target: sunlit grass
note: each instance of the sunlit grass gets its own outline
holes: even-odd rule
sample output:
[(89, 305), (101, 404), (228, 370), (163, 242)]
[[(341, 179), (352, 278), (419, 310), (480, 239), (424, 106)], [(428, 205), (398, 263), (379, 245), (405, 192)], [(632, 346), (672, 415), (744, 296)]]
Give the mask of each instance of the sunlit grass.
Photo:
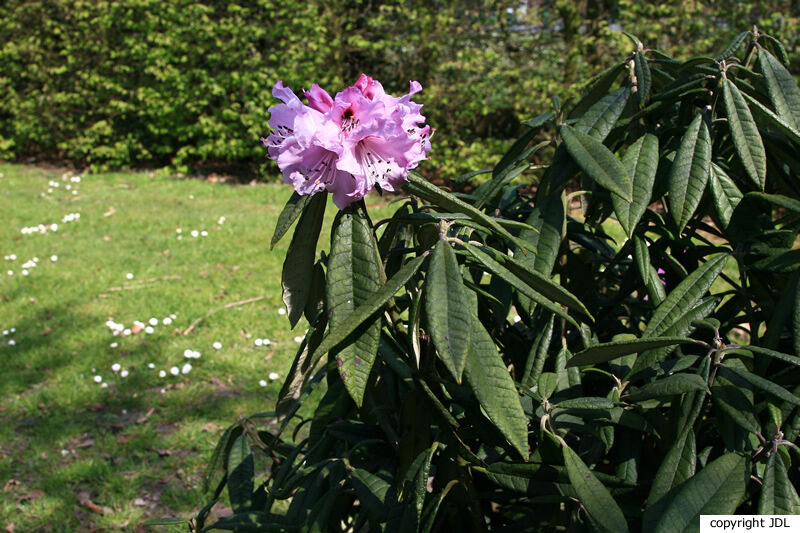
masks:
[[(191, 516), (204, 496), (199, 489), (203, 468), (221, 431), (240, 416), (273, 409), (275, 397), (298, 346), (294, 338), (303, 335), (304, 321), (292, 332), (281, 309), (280, 271), (291, 235), (287, 235), (270, 253), (269, 244), (275, 220), (292, 190), (282, 185), (233, 186), (145, 173), (84, 174), (78, 183), (60, 171), (0, 164), (0, 211), (5, 216), (0, 231), (0, 333), (0, 359), (5, 367), (0, 375), (0, 479), (7, 489), (0, 501), (0, 522), (25, 532), (39, 528), (66, 531), (99, 527), (132, 529), (146, 517)], [(112, 320), (131, 328), (135, 320), (148, 325), (151, 318), (159, 320), (152, 333), (114, 336), (105, 321)], [(187, 336), (182, 334), (196, 319), (227, 304), (259, 297), (259, 301), (222, 310), (202, 320)], [(57, 231), (22, 234), (21, 228), (58, 223)], [(386, 212), (383, 199), (370, 197), (374, 221)], [(170, 368), (188, 363), (193, 366), (189, 374), (170, 375)], [(23, 276), (22, 265), (35, 257), (39, 261)], [(200, 351), (200, 359), (185, 359), (184, 350)], [(328, 250), (329, 236), (324, 229), (320, 246)], [(270, 338), (270, 346), (255, 346), (257, 338)], [(67, 215), (80, 213), (78, 220), (63, 222)], [(279, 380), (269, 380), (271, 371), (279, 374)], [(331, 203), (327, 216), (336, 214)], [(162, 323), (173, 314), (172, 324)]]

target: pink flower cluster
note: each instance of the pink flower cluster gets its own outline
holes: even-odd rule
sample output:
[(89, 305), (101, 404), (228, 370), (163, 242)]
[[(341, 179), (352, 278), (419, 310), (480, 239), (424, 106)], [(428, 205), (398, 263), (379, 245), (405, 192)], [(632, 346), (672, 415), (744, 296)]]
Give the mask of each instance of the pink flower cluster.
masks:
[(429, 126), (421, 126), (426, 119), (420, 112), (422, 106), (411, 101), (411, 96), (423, 89), (417, 81), (410, 81), (410, 93), (398, 98), (386, 94), (381, 84), (363, 73), (355, 84), (332, 97), (316, 83), (305, 93), (309, 105), (304, 105), (291, 89), (278, 82), (273, 89), (273, 96), (284, 102), (269, 109), (271, 132), (262, 141), (267, 147), (270, 158), (276, 161), (286, 183), (292, 184), (299, 195), (310, 195), (325, 190), (331, 192), (336, 206), (343, 208), (362, 198), (376, 185), (387, 191), (396, 191), (407, 179), (407, 173), (423, 160), (430, 149)]

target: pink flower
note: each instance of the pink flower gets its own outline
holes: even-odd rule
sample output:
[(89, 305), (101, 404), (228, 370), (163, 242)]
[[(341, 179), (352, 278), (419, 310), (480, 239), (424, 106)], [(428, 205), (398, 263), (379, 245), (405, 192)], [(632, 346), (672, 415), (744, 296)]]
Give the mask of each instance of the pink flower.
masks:
[(299, 194), (312, 194), (324, 190), (330, 191), (337, 206), (343, 208), (362, 198), (376, 185), (384, 190), (395, 191), (407, 180), (407, 173), (423, 160), (430, 149), (430, 131), (428, 126), (420, 127), (426, 119), (420, 112), (422, 106), (411, 101), (411, 96), (423, 89), (417, 81), (411, 81), (409, 94), (398, 98), (387, 95), (379, 82), (363, 74), (355, 84), (332, 97), (316, 83), (304, 93), (309, 105), (304, 105), (292, 91), (278, 81), (273, 90), (273, 95), (284, 103), (269, 109), (271, 131), (264, 141), (271, 159), (276, 161), (286, 183), (291, 183)]

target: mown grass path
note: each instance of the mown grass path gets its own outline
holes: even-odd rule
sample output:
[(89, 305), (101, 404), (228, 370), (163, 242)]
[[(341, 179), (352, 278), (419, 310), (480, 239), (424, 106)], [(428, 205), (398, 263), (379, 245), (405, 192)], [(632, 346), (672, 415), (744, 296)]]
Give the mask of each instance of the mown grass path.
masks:
[[(280, 272), (289, 236), (270, 253), (269, 243), (275, 220), (292, 190), (279, 184), (236, 186), (141, 173), (80, 175), (25, 166), (0, 165), (0, 356), (0, 526), (17, 531), (81, 531), (101, 527), (134, 531), (143, 518), (190, 515), (204, 498), (199, 489), (203, 467), (220, 432), (240, 415), (270, 410), (305, 328), (304, 321), (292, 332), (281, 310)], [(260, 297), (264, 299), (222, 310), (203, 320), (187, 335), (181, 334), (199, 317), (226, 304)], [(114, 335), (108, 321), (124, 326), (122, 333)], [(134, 334), (136, 321), (152, 328)], [(24, 230), (41, 224), (46, 232)], [(319, 241), (327, 250), (328, 234)], [(183, 356), (200, 351), (200, 358)]]

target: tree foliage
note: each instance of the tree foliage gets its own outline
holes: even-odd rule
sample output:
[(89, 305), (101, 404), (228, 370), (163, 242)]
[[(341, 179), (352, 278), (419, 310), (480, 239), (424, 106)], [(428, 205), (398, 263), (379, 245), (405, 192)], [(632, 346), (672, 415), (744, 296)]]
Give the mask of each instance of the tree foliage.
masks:
[[(554, 93), (565, 99), (577, 96), (580, 82), (607, 65), (628, 46), (621, 30), (635, 33), (653, 46), (684, 58), (724, 46), (738, 29), (756, 24), (769, 33), (796, 40), (798, 12), (794, 1), (756, 1), (735, 3), (666, 1), (658, 2), (543, 0), (539, 1), (355, 0), (345, 2), (252, 0), (229, 2), (181, 2), (84, 0), (75, 2), (7, 0), (0, 8), (0, 158), (45, 157), (71, 161), (97, 169), (147, 165), (180, 168), (221, 165), (267, 174), (259, 136), (266, 133), (271, 88), (278, 79), (297, 89), (315, 82), (329, 88), (349, 85), (362, 71), (382, 81), (391, 94), (404, 91), (410, 78), (422, 82), (427, 121), (437, 129), (436, 149), (426, 173), (445, 177), (496, 164), (496, 154), (505, 151), (537, 109), (544, 109)], [(796, 41), (786, 41), (789, 57), (796, 55)]]

